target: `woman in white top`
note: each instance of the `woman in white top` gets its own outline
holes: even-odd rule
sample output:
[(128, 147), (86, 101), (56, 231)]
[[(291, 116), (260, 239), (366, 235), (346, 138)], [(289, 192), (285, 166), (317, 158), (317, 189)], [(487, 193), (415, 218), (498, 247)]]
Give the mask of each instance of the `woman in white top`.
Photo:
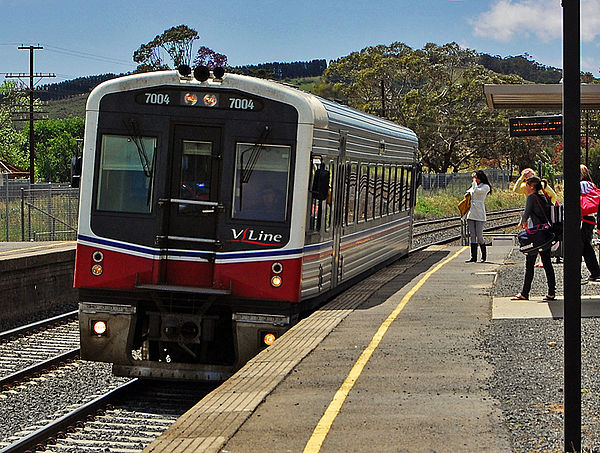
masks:
[(471, 187), (466, 191), (471, 197), (471, 206), (466, 218), (467, 218), (468, 227), (471, 240), (471, 258), (465, 262), (477, 262), (477, 247), (479, 243), (482, 253), (481, 262), (485, 262), (487, 258), (486, 246), (483, 237), (483, 230), (486, 219), (485, 202), (486, 197), (492, 190), (491, 186), (487, 177), (482, 170), (478, 170), (472, 174), (473, 181)]

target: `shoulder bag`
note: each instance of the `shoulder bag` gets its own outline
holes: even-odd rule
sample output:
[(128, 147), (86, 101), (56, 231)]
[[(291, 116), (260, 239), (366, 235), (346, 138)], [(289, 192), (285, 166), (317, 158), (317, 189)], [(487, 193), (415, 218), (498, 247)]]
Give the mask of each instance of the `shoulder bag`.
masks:
[(546, 212), (539, 200), (539, 199), (536, 193), (536, 200), (541, 208), (547, 222), (539, 224), (531, 228), (527, 228), (520, 231), (517, 236), (519, 241), (519, 250), (525, 254), (537, 254), (538, 252), (550, 249), (557, 241), (557, 239), (553, 231), (553, 227), (546, 214)]
[(470, 209), (471, 201), (471, 196), (468, 192), (460, 203), (458, 203), (458, 208), (460, 212), (461, 216), (465, 216)]

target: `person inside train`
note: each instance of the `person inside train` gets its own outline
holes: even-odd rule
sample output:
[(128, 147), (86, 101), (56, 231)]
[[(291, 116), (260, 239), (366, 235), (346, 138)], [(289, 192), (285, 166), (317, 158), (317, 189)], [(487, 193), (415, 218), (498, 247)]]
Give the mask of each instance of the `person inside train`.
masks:
[[(527, 197), (524, 211), (521, 218), (520, 227), (523, 229), (546, 223), (550, 215), (550, 202), (544, 194), (542, 184), (540, 178), (533, 176), (526, 180), (526, 188)], [(542, 299), (546, 301), (556, 300), (556, 282), (555, 275), (551, 260), (551, 251), (549, 249), (540, 252), (547, 281), (548, 289), (548, 294)], [(521, 292), (511, 298), (513, 300), (528, 300), (534, 274), (536, 254), (526, 255), (524, 283)]]
[(263, 184), (260, 188), (254, 198), (253, 203), (248, 207), (251, 212), (251, 218), (269, 221), (285, 221), (285, 196), (282, 194), (282, 190), (277, 190), (275, 186), (271, 184)]
[(477, 254), (478, 244), (481, 249), (481, 262), (485, 262), (487, 258), (486, 244), (484, 242), (483, 234), (484, 224), (486, 220), (485, 200), (487, 196), (492, 190), (491, 185), (485, 173), (481, 170), (472, 173), (472, 185), (467, 191), (465, 195), (470, 193), (471, 199), (471, 206), (466, 218), (468, 226), (471, 243), (471, 258), (465, 262), (477, 262)]

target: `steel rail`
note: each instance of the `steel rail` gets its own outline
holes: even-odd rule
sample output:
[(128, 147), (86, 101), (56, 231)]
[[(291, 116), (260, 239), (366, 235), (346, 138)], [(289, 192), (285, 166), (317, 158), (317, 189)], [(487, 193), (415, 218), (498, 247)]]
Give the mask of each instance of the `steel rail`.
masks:
[[(449, 238), (445, 238), (437, 241), (414, 248), (410, 250), (410, 253), (414, 253), (425, 249), (433, 245), (443, 245), (452, 242), (456, 241), (461, 240), (462, 236), (458, 234), (457, 236), (453, 236)], [(513, 222), (505, 224), (497, 225), (492, 227), (484, 228), (484, 232), (488, 232), (493, 231), (499, 229), (511, 227), (517, 225)], [(435, 231), (441, 231), (440, 229)]]
[[(425, 226), (435, 224), (452, 221), (459, 221), (461, 218), (461, 216), (454, 216), (452, 217), (447, 217), (438, 219), (419, 221), (421, 222), (414, 222), (413, 227)], [(486, 212), (487, 216), (495, 216), (503, 214), (508, 214), (518, 212), (522, 212), (524, 208), (510, 208), (512, 209)]]
[(74, 429), (79, 424), (89, 416), (106, 407), (114, 399), (131, 390), (131, 387), (139, 380), (136, 378), (82, 406), (45, 426), (27, 436), (0, 450), (0, 453), (21, 453), (29, 451), (33, 452), (40, 449), (45, 449), (45, 445), (63, 433)]
[(27, 332), (38, 328), (42, 328), (60, 321), (64, 321), (72, 317), (76, 317), (78, 312), (77, 311), (73, 311), (67, 313), (33, 323), (3, 332), (0, 332), (0, 340), (5, 340), (12, 337), (16, 336), (21, 335)]
[(18, 382), (20, 382), (27, 378), (33, 377), (35, 374), (47, 369), (53, 368), (62, 363), (68, 362), (79, 358), (80, 348), (76, 348), (47, 360), (11, 374), (0, 379), (0, 388), (6, 388), (11, 386)]

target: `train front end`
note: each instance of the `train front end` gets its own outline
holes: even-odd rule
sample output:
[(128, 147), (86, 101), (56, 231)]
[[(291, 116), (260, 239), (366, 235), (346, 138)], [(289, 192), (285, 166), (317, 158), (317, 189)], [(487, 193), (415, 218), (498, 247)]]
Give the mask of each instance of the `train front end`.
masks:
[(298, 315), (303, 229), (291, 226), (303, 224), (307, 199), (308, 169), (298, 163), (300, 149), (310, 150), (310, 125), (299, 122), (298, 100), (274, 91), (271, 83), (236, 75), (199, 77), (173, 71), (129, 76), (106, 82), (95, 89), (88, 100), (84, 146), (75, 281), (80, 297), (81, 358), (112, 363), (115, 375), (173, 379), (216, 380), (226, 379), (255, 353), (285, 331)]

